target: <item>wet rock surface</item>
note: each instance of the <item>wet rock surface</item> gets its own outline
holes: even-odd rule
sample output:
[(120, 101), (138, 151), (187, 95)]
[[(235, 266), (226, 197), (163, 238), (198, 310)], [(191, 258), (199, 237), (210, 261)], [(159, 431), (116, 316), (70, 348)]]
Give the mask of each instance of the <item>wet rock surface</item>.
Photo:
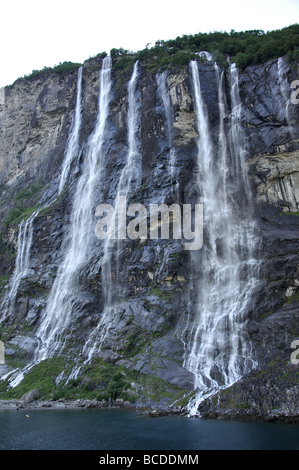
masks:
[[(277, 60), (266, 64), (250, 67), (240, 75), (240, 86), (243, 109), (242, 120), (247, 139), (247, 165), (255, 203), (256, 220), (261, 242), (258, 248), (260, 284), (252, 301), (248, 327), (257, 368), (233, 386), (201, 404), (199, 411), (205, 416), (255, 416), (267, 419), (295, 419), (298, 414), (298, 366), (290, 363), (292, 340), (299, 338), (298, 319), (299, 259), (298, 174), (299, 106), (289, 106), (289, 122), (286, 121), (285, 105), (277, 75)], [(56, 199), (58, 177), (75, 102), (76, 86), (76, 73), (67, 74), (64, 79), (52, 76), (44, 80), (20, 81), (5, 90), (5, 104), (0, 113), (1, 135), (0, 179), (5, 186), (1, 195), (3, 221), (13, 207), (19, 190), (35, 182), (42, 182), (38, 193), (22, 200), (27, 209), (40, 202), (41, 211), (35, 220), (31, 256), (31, 269), (20, 284), (13, 317), (7, 319), (1, 329), (2, 338), (7, 345), (7, 357), (29, 361), (34, 357), (35, 333), (65, 249), (65, 235), (69, 227), (73, 196), (86, 152), (86, 142), (94, 126), (97, 110), (100, 59), (86, 61), (83, 68), (84, 103), (79, 155), (73, 165), (72, 176), (64, 192)], [(113, 262), (111, 275), (115, 282), (113, 295), (117, 301), (97, 357), (140, 374), (157, 377), (185, 392), (192, 391), (195, 377), (184, 367), (185, 353), (178, 326), (187, 315), (192, 273), (190, 267), (190, 257), (180, 242), (148, 240), (124, 240), (119, 263)], [(142, 65), (138, 83), (141, 102), (142, 186), (138, 192), (131, 194), (131, 200), (143, 203), (192, 203), (195, 199), (193, 186), (196, 152), (196, 136), (192, 86), (188, 70), (168, 75), (168, 84), (174, 119), (173, 129), (176, 155), (174, 179), (168, 171), (169, 145), (155, 74), (147, 74)], [(93, 236), (90, 259), (78, 274), (77, 290), (74, 296), (71, 322), (65, 334), (66, 349), (61, 354), (81, 359), (82, 350), (103, 316), (103, 288), (101, 274), (101, 258), (104, 250), (101, 242)], [(127, 150), (126, 132), (127, 90), (116, 72), (114, 78), (114, 100), (110, 105), (109, 134), (106, 145), (107, 161), (104, 181), (99, 182), (93, 212), (98, 203), (114, 201), (115, 189)], [(214, 139), (218, 128), (218, 107), (213, 65), (201, 64), (202, 84)], [(0, 261), (1, 274), (8, 279), (13, 270), (14, 258), (8, 254), (17, 244), (18, 223), (14, 222), (9, 229), (3, 227), (4, 253)], [(35, 406), (48, 407), (66, 406), (63, 402), (41, 402)], [(0, 406), (16, 407), (24, 406), (25, 400), (5, 402)], [(288, 84), (297, 77), (296, 72), (284, 68)], [(67, 406), (105, 406), (89, 402), (74, 403)]]

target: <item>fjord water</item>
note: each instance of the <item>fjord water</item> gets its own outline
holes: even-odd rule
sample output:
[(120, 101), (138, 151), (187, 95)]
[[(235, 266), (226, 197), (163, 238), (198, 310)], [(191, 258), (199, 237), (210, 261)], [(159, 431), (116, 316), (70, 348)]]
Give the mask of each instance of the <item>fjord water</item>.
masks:
[(214, 450), (252, 450), (299, 449), (299, 425), (257, 422), (252, 423), (231, 421), (208, 420), (170, 416), (151, 418), (140, 412), (113, 409), (106, 410), (0, 410), (0, 450), (105, 450)]

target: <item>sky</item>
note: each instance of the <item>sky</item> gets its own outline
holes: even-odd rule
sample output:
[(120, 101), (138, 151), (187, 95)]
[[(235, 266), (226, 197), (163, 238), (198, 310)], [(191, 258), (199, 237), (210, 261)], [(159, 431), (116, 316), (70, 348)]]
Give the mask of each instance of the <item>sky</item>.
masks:
[(253, 29), (261, 29), (265, 31), (282, 28), (299, 22), (299, 0), (146, 0), (27, 0), (0, 0), (0, 87), (11, 84), (18, 78), (30, 73), (34, 69), (41, 70), (44, 66), (52, 67), (64, 61), (81, 62), (103, 51), (109, 52), (112, 48), (123, 48), (135, 52), (144, 49), (149, 42), (153, 44), (158, 40), (168, 40), (184, 35), (216, 31), (241, 31)]

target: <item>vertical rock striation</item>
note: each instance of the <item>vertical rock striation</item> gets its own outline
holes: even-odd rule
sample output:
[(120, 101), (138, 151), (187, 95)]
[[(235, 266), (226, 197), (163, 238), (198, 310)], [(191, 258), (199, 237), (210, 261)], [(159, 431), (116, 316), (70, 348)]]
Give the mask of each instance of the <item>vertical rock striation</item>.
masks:
[[(297, 372), (290, 360), (292, 339), (298, 337), (298, 203), (298, 168), (299, 108), (289, 102), (290, 84), (297, 76), (282, 59), (247, 68), (239, 76), (233, 64), (226, 72), (206, 56), (203, 62), (194, 62), (182, 71), (169, 70), (157, 74), (148, 72), (142, 60), (124, 70), (117, 70), (109, 57), (90, 59), (77, 71), (60, 76), (50, 73), (41, 78), (23, 79), (0, 91), (0, 113), (1, 251), (2, 307), (15, 284), (12, 306), (8, 315), (1, 313), (1, 338), (6, 344), (7, 361), (1, 373), (3, 387), (10, 384), (21, 387), (24, 374), (60, 358), (64, 365), (52, 376), (56, 387), (76, 381), (98, 393), (107, 393), (115, 383), (139, 404), (170, 403), (197, 389), (218, 391), (220, 396), (195, 403), (205, 415), (271, 415), (274, 406), (277, 416), (296, 416), (295, 393)], [(143, 239), (101, 240), (96, 236), (97, 206), (106, 203), (118, 209), (119, 196), (126, 196), (127, 206), (137, 202), (147, 208), (154, 204), (204, 204), (204, 248), (193, 253), (185, 249), (182, 238), (150, 238), (149, 226)], [(32, 231), (24, 252), (21, 241), (22, 230), (30, 225)], [(25, 272), (17, 275), (21, 252), (27, 253)], [(132, 212), (125, 222), (132, 221)]]

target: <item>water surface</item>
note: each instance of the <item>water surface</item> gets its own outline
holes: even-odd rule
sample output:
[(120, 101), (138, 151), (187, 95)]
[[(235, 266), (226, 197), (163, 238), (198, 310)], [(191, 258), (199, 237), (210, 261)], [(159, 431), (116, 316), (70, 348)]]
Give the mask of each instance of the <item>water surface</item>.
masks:
[(299, 425), (292, 425), (276, 423), (228, 421), (172, 416), (153, 418), (137, 411), (113, 409), (106, 410), (0, 410), (0, 450), (7, 450), (248, 450), (284, 450), (299, 449)]

